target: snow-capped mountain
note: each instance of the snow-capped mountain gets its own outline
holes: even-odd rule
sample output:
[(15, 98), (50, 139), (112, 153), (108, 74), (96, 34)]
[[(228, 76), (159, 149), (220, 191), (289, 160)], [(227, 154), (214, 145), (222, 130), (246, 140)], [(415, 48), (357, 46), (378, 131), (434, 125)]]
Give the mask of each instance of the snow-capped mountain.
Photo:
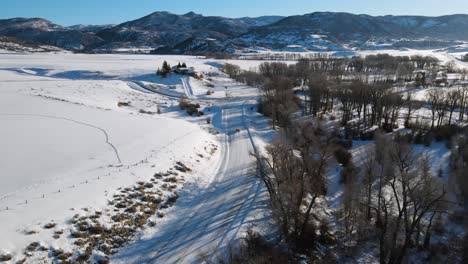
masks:
[(67, 49), (84, 49), (98, 46), (104, 41), (93, 34), (84, 32), (77, 30), (68, 29), (44, 19), (38, 18), (15, 18), (13, 19), (6, 19), (0, 20), (0, 36), (13, 37), (19, 40), (36, 42), (41, 44), (50, 45)]
[(165, 12), (156, 12), (142, 18), (124, 23), (117, 26), (99, 31), (97, 35), (106, 41), (105, 46), (112, 47), (140, 47), (171, 48), (191, 40), (195, 37), (199, 40), (212, 41), (225, 41), (246, 32), (258, 23), (265, 24), (267, 20), (245, 19), (237, 19), (209, 16), (203, 16), (192, 12), (182, 15), (178, 15)]
[(312, 50), (335, 50), (347, 47), (364, 47), (370, 43), (374, 44), (373, 48), (381, 46), (397, 48), (419, 46), (426, 48), (452, 45), (454, 40), (468, 40), (468, 15), (457, 15), (437, 17), (407, 16), (385, 16), (375, 17), (367, 15), (357, 15), (346, 13), (318, 12), (299, 16), (291, 16), (272, 24), (256, 28), (238, 38), (238, 40), (260, 46), (276, 49), (285, 49), (293, 45)]
[(117, 50), (152, 50), (156, 53), (191, 53), (221, 51), (230, 52), (245, 50), (268, 49), (286, 51), (336, 51), (353, 49), (416, 48), (429, 49), (450, 47), (464, 44), (468, 39), (468, 15), (456, 15), (436, 17), (410, 16), (381, 16), (357, 15), (346, 13), (320, 12), (297, 16), (284, 17), (276, 16), (229, 18), (214, 16), (205, 16), (191, 12), (183, 15), (179, 15), (166, 12), (156, 12), (142, 18), (117, 25), (79, 25), (68, 27), (59, 26), (47, 20), (36, 18), (31, 19), (19, 18), (0, 20), (0, 35), (68, 49), (111, 52)]

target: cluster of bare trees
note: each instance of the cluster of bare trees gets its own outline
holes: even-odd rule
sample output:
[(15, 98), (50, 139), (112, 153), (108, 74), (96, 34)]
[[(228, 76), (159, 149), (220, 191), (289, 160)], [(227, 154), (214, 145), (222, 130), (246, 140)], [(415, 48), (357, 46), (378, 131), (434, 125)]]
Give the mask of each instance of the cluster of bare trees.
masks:
[(383, 128), (387, 131), (392, 131), (392, 130), (396, 124), (400, 109), (405, 105), (401, 94), (392, 91), (391, 87), (392, 86), (384, 82), (376, 82), (371, 84), (358, 80), (338, 88), (337, 97), (342, 106), (342, 124), (345, 125), (354, 117), (353, 113), (357, 113), (358, 124), (362, 124), (364, 128), (375, 126)]
[(233, 64), (227, 63), (224, 66), (224, 72), (230, 76), (231, 78), (235, 78), (239, 76), (242, 72), (242, 71), (239, 66)]
[[(431, 240), (438, 224), (453, 206), (446, 199), (446, 190), (442, 178), (433, 176), (428, 157), (414, 151), (412, 144), (419, 135), (430, 138), (441, 131), (455, 127), (445, 139), (452, 139), (452, 153), (451, 166), (458, 192), (466, 200), (468, 196), (466, 173), (468, 158), (468, 131), (454, 135), (463, 130), (452, 123), (464, 121), (468, 110), (468, 86), (448, 89), (433, 88), (429, 90), (425, 101), (414, 100), (410, 90), (406, 94), (395, 87), (396, 82), (419, 82), (423, 87), (429, 78), (434, 78), (441, 67), (436, 59), (422, 56), (404, 57), (393, 57), (385, 54), (365, 57), (341, 58), (317, 57), (291, 64), (272, 62), (262, 63), (256, 72), (243, 70), (233, 65), (227, 65), (225, 71), (234, 79), (259, 88), (263, 92), (259, 104), (259, 111), (272, 118), (274, 127), (281, 126), (281, 135), (267, 149), (266, 156), (257, 156), (260, 172), (259, 176), (268, 190), (275, 218), (289, 245), (299, 252), (308, 252), (319, 239), (318, 234), (326, 233), (317, 224), (318, 217), (313, 213), (318, 201), (327, 194), (327, 169), (334, 160), (340, 165), (343, 188), (342, 208), (337, 212), (336, 242), (344, 251), (353, 250), (362, 240), (378, 244), (380, 264), (399, 264), (405, 262), (411, 249), (429, 250), (434, 244)], [(349, 147), (347, 140), (362, 136), (372, 130), (366, 139), (375, 139), (375, 146), (366, 153), (359, 164), (344, 147)], [(345, 132), (344, 136), (334, 130), (341, 126), (334, 122), (337, 128), (325, 129), (320, 122), (326, 114), (332, 120), (339, 117)], [(431, 113), (431, 123), (421, 125), (413, 114), (422, 107)], [(402, 135), (396, 133), (381, 135), (378, 131), (390, 132), (397, 128), (402, 117), (412, 132)], [(312, 116), (306, 121), (294, 122), (292, 117), (300, 108), (304, 115)]]
[(326, 61), (319, 63), (304, 60), (295, 65), (289, 65), (282, 63), (261, 63), (258, 73), (240, 71), (239, 67), (228, 65), (225, 71), (232, 77), (249, 85), (253, 85), (262, 88), (263, 94), (260, 104), (260, 111), (273, 119), (273, 124), (284, 127), (289, 124), (289, 118), (293, 112), (298, 110), (300, 103), (299, 99), (295, 94), (294, 87), (302, 87), (302, 94), (304, 98), (302, 105), (304, 115), (318, 116), (334, 110), (338, 102), (341, 110), (342, 125), (354, 118), (354, 114), (357, 113), (358, 124), (363, 129), (377, 125), (391, 131), (396, 124), (399, 111), (405, 104), (400, 93), (393, 92), (391, 84), (376, 78), (372, 80), (355, 78), (348, 80), (338, 66), (337, 68), (334, 60)]
[(250, 86), (258, 87), (264, 92), (259, 103), (259, 111), (265, 115), (271, 117), (273, 122), (273, 128), (277, 125), (284, 127), (288, 126), (290, 123), (290, 115), (299, 109), (299, 101), (293, 92), (294, 82), (289, 76), (291, 69), (287, 64), (281, 63), (262, 63), (259, 68), (259, 73), (248, 71), (241, 71), (238, 66), (230, 64), (226, 64), (224, 70), (230, 77), (238, 81), (243, 82)]
[[(311, 57), (299, 59), (297, 64), (288, 65), (285, 63), (277, 62), (269, 63), (267, 62), (263, 64), (270, 64), (270, 66), (259, 66), (260, 75), (264, 73), (265, 67), (270, 68), (281, 69), (282, 74), (287, 73), (287, 76), (300, 83), (301, 81), (305, 83), (308, 79), (309, 73), (314, 72), (325, 73), (333, 79), (338, 81), (346, 75), (352, 74), (357, 76), (361, 79), (366, 78), (373, 74), (377, 74), (385, 76), (385, 81), (394, 83), (400, 80), (411, 81), (416, 77), (415, 70), (425, 71), (424, 76), (431, 74), (435, 74), (440, 65), (436, 58), (428, 56), (414, 56), (410, 57), (406, 56), (402, 57), (395, 56), (391, 56), (387, 54), (369, 55), (365, 57), (334, 57), (324, 54), (312, 54)], [(228, 64), (226, 71), (232, 78), (243, 80), (249, 80), (251, 76), (247, 76), (236, 66)], [(233, 67), (238, 69), (232, 71)]]
[(299, 102), (297, 98), (294, 94), (291, 88), (291, 83), (285, 78), (278, 77), (274, 77), (270, 79), (267, 79), (266, 83), (262, 87), (263, 95), (260, 101), (260, 110), (263, 114), (272, 118), (273, 129), (275, 129), (275, 126), (286, 127), (290, 125), (291, 119), (291, 115), (299, 109)]
[[(427, 157), (417, 154), (412, 147), (403, 137), (378, 135), (374, 147), (363, 159), (359, 169), (350, 162), (344, 183), (343, 206), (339, 214), (337, 238), (345, 251), (364, 240), (374, 241), (378, 244), (380, 263), (403, 263), (410, 249), (416, 246), (427, 249), (431, 248), (431, 239), (436, 221), (447, 212), (446, 190), (439, 178), (432, 175)], [(259, 176), (267, 188), (271, 201), (274, 217), (279, 224), (287, 242), (297, 252), (311, 252), (318, 240), (317, 234), (321, 233), (320, 227), (315, 223), (317, 219), (313, 212), (317, 205), (316, 201), (327, 194), (327, 170), (339, 147), (339, 133), (325, 130), (318, 121), (296, 123), (284, 130), (282, 136), (274, 140), (267, 150), (267, 156), (257, 156), (258, 162), (262, 169)], [(454, 161), (460, 166), (466, 165), (466, 143)]]
[[(409, 82), (414, 80), (418, 76), (414, 74), (416, 70), (420, 71), (425, 78), (433, 77), (434, 78), (441, 66), (436, 58), (428, 56), (414, 56), (410, 57), (406, 56), (403, 57), (393, 56), (386, 54), (370, 55), (365, 57), (331, 57), (325, 54), (316, 54), (311, 57), (299, 59), (297, 63), (289, 65), (280, 62), (264, 63), (272, 65), (273, 68), (282, 69), (281, 73), (287, 73), (287, 76), (299, 82), (306, 82), (310, 72), (314, 72), (325, 73), (333, 79), (337, 80), (341, 79), (346, 75), (354, 75), (361, 79), (365, 78), (369, 79), (369, 76), (377, 74), (385, 77), (385, 81), (393, 83), (402, 80)], [(232, 78), (249, 79), (249, 76), (245, 76), (241, 70), (236, 66), (228, 64), (226, 71)], [(260, 66), (259, 73), (264, 73)], [(237, 69), (232, 71), (233, 67)]]
[[(433, 89), (428, 91), (427, 96), (427, 102), (430, 106), (431, 112), (431, 130), (435, 127), (439, 127), (445, 124), (451, 125), (452, 123), (454, 111), (458, 110), (458, 121), (463, 121), (465, 117), (466, 112), (468, 108), (468, 86), (459, 87), (459, 88), (448, 91), (437, 89)], [(448, 112), (448, 119), (446, 119), (446, 116)]]
[(334, 141), (337, 137), (325, 131), (315, 122), (306, 122), (304, 123), (296, 123), (285, 132), (282, 137), (275, 139), (267, 149), (267, 155), (263, 157), (257, 156), (258, 162), (262, 169), (259, 176), (267, 188), (271, 202), (274, 216), (280, 226), (281, 230), (289, 244), (299, 251), (306, 251), (311, 249), (314, 243), (316, 227), (311, 224), (312, 210), (317, 199), (327, 193), (326, 170), (335, 148)]
[(408, 72), (412, 73), (416, 69), (424, 70), (433, 68), (438, 66), (438, 61), (436, 58), (429, 56), (421, 56), (417, 55), (409, 57), (410, 56), (393, 56), (386, 54), (379, 54), (375, 55), (369, 55), (364, 58), (358, 57), (352, 57), (349, 64), (355, 72), (383, 72), (390, 73), (394, 74), (398, 72), (402, 75), (408, 74)]
[(290, 52), (292, 53), (257, 53), (243, 54), (243, 55), (239, 57), (239, 59), (246, 60), (256, 60), (277, 61), (297, 61), (302, 59), (311, 60), (326, 58), (331, 57), (327, 54), (321, 53), (294, 53)]
[[(273, 119), (273, 125), (284, 127), (292, 123), (288, 120), (294, 112), (301, 108), (304, 115), (322, 116), (327, 113), (341, 118), (342, 125), (348, 125), (347, 134), (349, 138), (368, 138), (369, 131), (379, 128), (389, 132), (398, 126), (398, 121), (402, 109), (407, 110), (404, 119), (405, 127), (410, 127), (415, 120), (414, 112), (420, 108), (425, 107), (430, 110), (432, 119), (431, 127), (424, 130), (431, 130), (447, 125), (451, 125), (454, 120), (454, 114), (458, 112), (458, 121), (463, 121), (467, 110), (468, 87), (454, 88), (449, 93), (439, 89), (432, 89), (428, 94), (426, 101), (414, 101), (410, 92), (405, 95), (393, 86), (401, 79), (406, 82), (415, 80), (425, 84), (429, 75), (436, 75), (439, 70), (443, 68), (435, 58), (426, 56), (396, 57), (384, 54), (363, 57), (341, 58), (335, 58), (324, 56), (317, 56), (311, 59), (303, 59), (294, 64), (288, 64), (277, 62), (266, 62), (261, 64), (256, 71), (243, 71), (237, 66), (229, 64), (225, 65), (225, 72), (234, 79), (254, 87), (258, 87), (264, 92), (260, 102), (260, 111)], [(302, 96), (302, 102), (297, 95)]]
[[(356, 199), (355, 205), (364, 207), (362, 218), (376, 230), (378, 237), (381, 263), (402, 263), (410, 247), (417, 245), (429, 247), (435, 215), (444, 213), (447, 203), (445, 199), (446, 191), (437, 178), (431, 175), (428, 159), (415, 153), (411, 145), (397, 137), (394, 141), (389, 137), (382, 136), (376, 139), (375, 150), (365, 158), (361, 178), (362, 192)], [(350, 217), (360, 217), (352, 213)]]
[(248, 72), (242, 72), (239, 67), (232, 65), (226, 65), (225, 71), (233, 78), (252, 86), (260, 87), (263, 92), (260, 107), (263, 114), (273, 118), (273, 123), (284, 127), (289, 124), (288, 118), (298, 107), (300, 103), (299, 98), (294, 95), (293, 87), (302, 87), (304, 102), (302, 106), (304, 114), (316, 116), (334, 110), (335, 102), (340, 102), (342, 113), (342, 123), (345, 124), (353, 118), (353, 113), (357, 112), (359, 121), (363, 121), (363, 126), (368, 127), (376, 125), (391, 128), (396, 121), (399, 111), (403, 104), (402, 96), (391, 91), (391, 85), (386, 82), (376, 78), (372, 80), (355, 78), (350, 80), (345, 78), (343, 69), (336, 60), (307, 61), (303, 60), (294, 65), (289, 65), (282, 63), (262, 63), (259, 67), (258, 73)]
[(275, 61), (307, 61), (312, 63), (323, 69), (328, 68), (332, 64), (335, 69), (340, 68), (344, 71), (353, 72), (385, 72), (394, 74), (397, 72), (405, 73), (412, 72), (416, 69), (422, 69), (420, 70), (430, 69), (438, 66), (439, 61), (435, 57), (429, 56), (422, 56), (418, 55), (412, 56), (393, 56), (386, 54), (369, 55), (365, 57), (333, 57), (327, 54), (319, 53), (309, 53), (305, 54), (295, 53), (276, 53), (272, 54), (250, 54), (239, 58), (241, 59)]

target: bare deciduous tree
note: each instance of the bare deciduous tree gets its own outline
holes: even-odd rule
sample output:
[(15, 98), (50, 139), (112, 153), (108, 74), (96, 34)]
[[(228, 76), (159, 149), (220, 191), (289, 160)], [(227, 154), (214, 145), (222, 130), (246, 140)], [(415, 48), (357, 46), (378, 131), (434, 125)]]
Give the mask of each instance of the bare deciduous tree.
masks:
[(317, 198), (326, 194), (326, 186), (325, 173), (329, 160), (333, 154), (333, 144), (321, 128), (312, 123), (297, 123), (287, 132), (290, 139), (278, 138), (274, 140), (272, 145), (268, 147), (266, 157), (257, 157), (258, 163), (264, 168), (259, 175), (268, 190), (275, 217), (280, 224), (282, 231), (293, 244), (300, 246), (306, 240), (313, 239), (314, 231), (310, 229), (310, 219), (312, 215), (312, 209)]
[(431, 129), (434, 129), (436, 120), (437, 120), (437, 128), (441, 125), (446, 113), (447, 107), (446, 101), (446, 97), (444, 92), (438, 89), (432, 89), (427, 92), (427, 102), (429, 103), (431, 110), (432, 121), (431, 124)]
[[(379, 233), (380, 249), (380, 263), (398, 264), (403, 262), (408, 250), (423, 222), (428, 221), (432, 223), (433, 214), (441, 212), (440, 208), (445, 201), (445, 191), (429, 173), (427, 161), (414, 153), (410, 145), (402, 141), (389, 144), (388, 139), (384, 139), (381, 143), (377, 143), (380, 152), (385, 152), (381, 158), (376, 159), (378, 167), (385, 168), (377, 176), (377, 190), (373, 195), (374, 199), (365, 199), (359, 203), (374, 211), (376, 226)], [(430, 225), (425, 231), (430, 231)], [(388, 142), (384, 146), (382, 142)]]

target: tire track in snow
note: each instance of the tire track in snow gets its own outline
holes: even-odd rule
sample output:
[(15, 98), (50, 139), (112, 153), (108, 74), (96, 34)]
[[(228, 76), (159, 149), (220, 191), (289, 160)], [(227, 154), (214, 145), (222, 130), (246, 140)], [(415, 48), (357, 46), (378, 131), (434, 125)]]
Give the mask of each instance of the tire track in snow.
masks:
[(113, 150), (114, 153), (117, 159), (118, 163), (122, 163), (119, 153), (116, 147), (110, 142), (108, 132), (107, 134), (106, 130), (100, 127), (87, 123), (68, 118), (61, 117), (57, 116), (46, 115), (28, 114), (16, 114), (4, 113), (0, 113), (0, 116), (20, 116), (39, 117), (67, 121), (78, 124), (90, 127), (99, 130), (104, 134), (106, 142)]
[[(165, 242), (161, 248), (157, 250), (156, 254), (152, 257), (150, 259), (147, 263), (154, 263), (162, 256), (161, 253), (170, 245), (176, 240), (178, 235), (188, 226), (194, 216), (198, 214), (202, 209), (205, 205), (206, 201), (210, 198), (209, 195), (205, 195), (201, 203), (200, 202), (192, 213), (186, 219), (180, 228), (179, 227), (170, 238)], [(226, 155), (224, 155), (223, 160), (220, 166), (220, 172), (222, 171), (224, 176), (227, 168), (227, 162), (229, 159), (229, 136), (227, 132), (227, 125), (224, 114), (224, 110), (221, 108), (221, 114), (224, 125), (225, 134), (225, 138), (224, 142), (225, 146), (225, 150)], [(198, 222), (191, 230), (195, 230), (199, 226)], [(215, 175), (220, 175), (221, 173), (218, 173)]]
[[(225, 196), (218, 207), (216, 207), (215, 212), (227, 212), (226, 215), (227, 218), (234, 216), (232, 219), (226, 219), (220, 223), (221, 229), (216, 232), (217, 235), (222, 233), (221, 237), (212, 252), (213, 253), (217, 252), (229, 235), (230, 231), (236, 222), (240, 222), (231, 235), (230, 243), (235, 238), (242, 226), (249, 213), (244, 214), (240, 220), (241, 221), (236, 221), (240, 215), (247, 202), (249, 197), (253, 196), (247, 208), (252, 208), (260, 193), (262, 185), (257, 179), (257, 181), (253, 180), (251, 186), (240, 196), (245, 198), (238, 204), (226, 204), (227, 197)], [(256, 155), (258, 154), (257, 149), (250, 130), (245, 120), (245, 101), (242, 105), (242, 123), (248, 134), (250, 142)], [(182, 263), (189, 254), (196, 241), (193, 239), (189, 246), (184, 250), (182, 254), (174, 263)], [(208, 222), (201, 228), (199, 230), (194, 237), (199, 237), (208, 227), (212, 223)], [(227, 207), (228, 205), (228, 210), (221, 210)], [(197, 224), (194, 228), (195, 230), (198, 226)], [(214, 253), (210, 258), (214, 257)], [(246, 180), (249, 182), (252, 180)]]
[(176, 99), (180, 99), (180, 95), (176, 96), (177, 95), (171, 95), (167, 93), (162, 92), (155, 89), (152, 89), (143, 84), (144, 83), (133, 81), (126, 81), (127, 85), (132, 89), (143, 93), (150, 94), (159, 94), (159, 95), (167, 97)]
[[(260, 181), (254, 179), (251, 187), (245, 196), (246, 197), (241, 204), (234, 218), (232, 219), (237, 219), (240, 215), (241, 212), (252, 193), (254, 191), (254, 195), (251, 200), (247, 208), (251, 209), (254, 205), (259, 195), (262, 188), (262, 185)], [(253, 139), (253, 137), (249, 127), (246, 121), (245, 107), (246, 101), (242, 105), (242, 120), (244, 127), (247, 131), (249, 138), (251, 144), (255, 155), (258, 155), (257, 147)], [(222, 237), (213, 251), (213, 252), (217, 252), (229, 234), (229, 231), (233, 226), (235, 222), (231, 221), (230, 225), (224, 229), (224, 233)], [(248, 215), (248, 213), (241, 218), (237, 227), (231, 237), (228, 243), (232, 243), (245, 221)]]
[(185, 93), (188, 98), (192, 98), (194, 97), (193, 90), (189, 82), (189, 79), (190, 77), (186, 78), (181, 78), (183, 88)]

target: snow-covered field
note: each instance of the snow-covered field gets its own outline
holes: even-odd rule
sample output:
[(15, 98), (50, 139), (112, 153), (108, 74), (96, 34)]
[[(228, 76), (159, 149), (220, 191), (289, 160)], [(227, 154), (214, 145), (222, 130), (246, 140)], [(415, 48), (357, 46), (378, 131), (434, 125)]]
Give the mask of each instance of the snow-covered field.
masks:
[[(13, 261), (21, 260), (24, 255), (31, 255), (27, 261), (32, 263), (47, 260), (48, 253), (23, 253), (26, 247), (33, 242), (39, 242), (41, 246), (73, 252), (76, 247), (69, 235), (74, 227), (69, 223), (75, 215), (86, 215), (92, 212), (102, 212), (104, 220), (113, 214), (109, 202), (124, 188), (133, 186), (138, 182), (148, 182), (155, 173), (169, 171), (179, 160), (194, 171), (182, 174), (175, 191), (185, 184), (196, 182), (197, 189), (210, 185), (216, 179), (216, 185), (225, 184), (225, 180), (233, 181), (232, 175), (216, 178), (221, 160), (221, 152), (216, 150), (223, 144), (221, 139), (209, 131), (223, 129), (222, 109), (218, 107), (209, 108), (213, 103), (210, 99), (224, 99), (231, 95), (224, 91), (227, 85), (242, 103), (232, 106), (238, 112), (232, 118), (239, 118), (238, 114), (245, 100), (255, 99), (256, 90), (233, 87), (234, 83), (217, 83), (220, 63), (194, 57), (179, 56), (123, 55), (79, 55), (67, 53), (53, 54), (5, 54), (0, 55), (0, 147), (0, 233), (4, 238), (0, 240), (0, 255), (12, 254)], [(212, 82), (220, 89), (206, 87), (207, 82), (174, 75), (164, 79), (155, 75), (155, 71), (165, 59), (172, 65), (183, 62), (205, 75), (213, 76)], [(213, 128), (206, 124), (205, 117), (197, 118), (188, 116), (178, 109), (177, 94), (185, 94), (190, 98), (199, 97), (206, 102), (201, 105), (213, 120)], [(238, 166), (250, 166), (252, 161), (248, 154), (249, 148), (239, 147), (247, 159)], [(156, 186), (168, 197), (174, 193), (174, 189), (166, 190), (164, 184)], [(239, 61), (240, 66), (256, 66), (261, 62)], [(232, 203), (241, 201), (242, 197), (234, 196), (237, 192), (233, 189)], [(218, 207), (229, 206), (224, 197)], [(180, 220), (178, 214), (167, 219)], [(156, 114), (158, 107), (163, 110), (161, 115)], [(211, 97), (205, 94), (209, 90), (213, 90)], [(63, 235), (53, 238), (58, 233)]]
[[(191, 157), (202, 152), (208, 143), (214, 142), (213, 136), (194, 124), (170, 118), (140, 114), (136, 111), (116, 106), (119, 101), (134, 102), (133, 106), (144, 109), (150, 108), (162, 98), (132, 90), (124, 80), (111, 80), (149, 74), (159, 61), (150, 59), (139, 60), (138, 56), (128, 62), (125, 57), (97, 58), (93, 56), (37, 54), (24, 55), (1, 55), (0, 60), (0, 121), (2, 125), (0, 132), (0, 182), (0, 232), (4, 238), (0, 240), (0, 251), (5, 252), (21, 252), (25, 246), (34, 241), (48, 241), (56, 246), (65, 246), (62, 240), (51, 241), (52, 231), (42, 229), (43, 225), (54, 222), (66, 228), (62, 223), (85, 208), (91, 207), (97, 209), (105, 207), (109, 198), (118, 188), (128, 186), (150, 177), (157, 171), (167, 170), (178, 159), (188, 163), (197, 163)], [(202, 163), (212, 162), (206, 158)]]

